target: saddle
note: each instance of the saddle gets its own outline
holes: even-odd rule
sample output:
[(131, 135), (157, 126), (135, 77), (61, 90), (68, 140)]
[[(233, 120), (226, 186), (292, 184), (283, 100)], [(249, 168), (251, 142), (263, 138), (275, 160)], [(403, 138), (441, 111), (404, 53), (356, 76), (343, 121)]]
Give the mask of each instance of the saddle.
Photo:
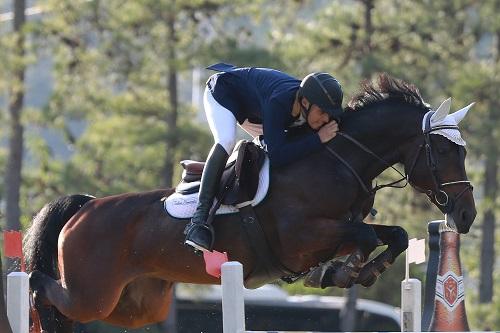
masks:
[[(258, 187), (260, 170), (265, 160), (266, 154), (262, 146), (256, 143), (244, 140), (238, 142), (229, 158), (222, 175), (216, 199), (221, 204), (239, 206), (243, 206), (254, 198)], [(181, 181), (176, 188), (176, 192), (186, 195), (198, 192), (205, 163), (191, 160), (184, 160), (180, 162), (183, 168), (184, 168)]]

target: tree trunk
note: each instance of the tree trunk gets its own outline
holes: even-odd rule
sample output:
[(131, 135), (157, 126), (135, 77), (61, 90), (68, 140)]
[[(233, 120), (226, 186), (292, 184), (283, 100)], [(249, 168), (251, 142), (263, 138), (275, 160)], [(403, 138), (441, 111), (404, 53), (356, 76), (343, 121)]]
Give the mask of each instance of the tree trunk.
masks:
[[(492, 128), (489, 132), (491, 136), (484, 141), (489, 142), (489, 146), (487, 150), (486, 158), (484, 188), (484, 198), (489, 204), (484, 214), (482, 229), (481, 256), (480, 267), (479, 300), (480, 303), (491, 303), (493, 298), (493, 273), (495, 261), (495, 217), (496, 203), (498, 192), (498, 159), (499, 151)], [(487, 123), (496, 126), (500, 120), (496, 113), (500, 105), (497, 100), (494, 100), (489, 109)], [(500, 61), (500, 28), (496, 31), (497, 47), (496, 59), (497, 66)], [(493, 85), (490, 96), (495, 96), (496, 91)]]
[[(175, 25), (176, 17), (175, 0), (171, 0), (166, 16), (167, 32), (168, 30), (167, 41), (168, 54), (167, 59), (167, 85), (169, 102), (169, 106), (165, 119), (166, 128), (165, 147), (165, 156), (163, 176), (164, 178), (164, 186), (171, 187), (172, 185), (176, 155), (175, 153), (178, 141), (176, 132), (177, 128), (178, 106), (177, 68), (176, 67), (177, 62), (176, 47), (177, 38)], [(159, 325), (163, 333), (177, 333), (177, 313), (176, 290), (174, 285), (174, 290), (172, 303), (168, 317), (162, 322)]]
[(176, 131), (177, 127), (178, 105), (177, 71), (176, 65), (177, 61), (176, 50), (176, 39), (177, 39), (175, 27), (176, 14), (175, 5), (175, 0), (171, 0), (171, 7), (166, 15), (166, 22), (168, 31), (167, 40), (168, 55), (167, 58), (167, 84), (169, 103), (169, 110), (168, 110), (165, 118), (166, 130), (165, 147), (166, 151), (164, 169), (163, 175), (164, 179), (164, 185), (167, 187), (172, 187), (172, 182), (176, 155), (175, 152), (177, 145), (177, 136)]
[(374, 30), (372, 22), (372, 12), (374, 8), (374, 0), (363, 0), (363, 2), (365, 6), (364, 19), (365, 37), (364, 41), (365, 45), (364, 45), (366, 52), (365, 54), (370, 54), (370, 53), (372, 49), (372, 36), (374, 32)]
[(492, 203), (492, 206), (485, 211), (482, 228), (481, 257), (480, 281), (479, 292), (479, 299), (480, 303), (488, 303), (492, 302), (493, 294), (493, 272), (495, 260), (495, 213), (494, 204), (498, 191), (497, 175), (498, 173), (498, 150), (495, 146), (488, 156), (486, 161), (485, 182), (484, 190), (485, 194), (485, 199)]
[(493, 296), (493, 273), (495, 253), (494, 250), (495, 215), (492, 209), (488, 209), (485, 213), (483, 221), (482, 230), (483, 235), (481, 245), (481, 262), (480, 273), (479, 296), (479, 303), (491, 303)]
[(361, 67), (363, 77), (368, 77), (372, 75), (374, 69), (372, 67), (371, 62), (366, 60), (373, 56), (371, 55), (372, 49), (372, 38), (374, 31), (372, 20), (372, 16), (374, 7), (374, 0), (361, 0), (365, 7), (364, 10), (364, 25), (365, 34), (362, 47), (363, 57), (366, 59), (361, 61), (362, 69)]
[[(6, 230), (20, 230), (20, 209), (19, 204), (21, 181), (22, 162), (23, 154), (23, 126), (21, 122), (21, 116), (23, 107), (24, 91), (24, 83), (25, 69), (24, 65), (17, 64), (13, 72), (12, 79), (9, 91), (9, 98), (8, 109), (10, 118), (9, 129), (8, 157), (5, 174), (5, 208)], [(17, 40), (14, 51), (16, 58), (22, 61), (24, 58), (24, 35), (22, 30), (25, 22), (25, 0), (17, 0), (13, 2), (14, 4), (14, 23), (13, 27), (16, 34)], [(6, 260), (7, 273), (13, 268), (11, 260)]]

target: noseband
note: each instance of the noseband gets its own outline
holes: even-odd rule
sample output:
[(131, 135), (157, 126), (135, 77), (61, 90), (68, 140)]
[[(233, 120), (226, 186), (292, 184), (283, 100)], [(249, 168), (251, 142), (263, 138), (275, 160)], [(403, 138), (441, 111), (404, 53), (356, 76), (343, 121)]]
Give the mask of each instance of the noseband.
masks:
[[(350, 141), (364, 151), (394, 170), (401, 175), (401, 178), (388, 184), (378, 185), (369, 189), (362, 179), (350, 164), (331, 148), (327, 146), (324, 147), (336, 158), (348, 168), (358, 181), (365, 192), (371, 197), (379, 190), (386, 187), (402, 188), (412, 181), (410, 178), (412, 174), (419, 156), (422, 151), (425, 147), (426, 161), (431, 172), (434, 188), (426, 191), (413, 184), (412, 185), (415, 189), (425, 194), (436, 202), (443, 213), (449, 213), (453, 210), (455, 202), (468, 190), (472, 191), (473, 187), (469, 180), (460, 180), (440, 183), (437, 167), (437, 163), (433, 153), (430, 135), (432, 132), (443, 129), (454, 129), (459, 130), (458, 126), (447, 125), (431, 127), (430, 122), (431, 117), (434, 111), (430, 111), (424, 116), (425, 120), (424, 131), (423, 130), (424, 141), (419, 147), (412, 161), (411, 166), (408, 171), (404, 174), (390, 164), (361, 143), (347, 134), (339, 131), (338, 134)], [(447, 186), (465, 184), (464, 188), (460, 193), (453, 198), (448, 195), (444, 189)], [(403, 185), (399, 185), (402, 181), (406, 181)]]

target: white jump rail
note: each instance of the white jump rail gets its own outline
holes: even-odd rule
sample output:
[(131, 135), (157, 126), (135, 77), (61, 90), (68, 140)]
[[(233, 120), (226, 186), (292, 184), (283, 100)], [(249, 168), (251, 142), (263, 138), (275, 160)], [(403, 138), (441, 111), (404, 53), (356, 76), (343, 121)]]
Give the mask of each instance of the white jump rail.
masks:
[[(245, 331), (245, 321), (243, 287), (243, 269), (241, 263), (237, 262), (227, 262), (222, 265), (221, 269), (223, 320), (223, 333), (288, 333), (283, 331)], [(9, 274), (7, 278), (7, 310), (8, 318), (14, 333), (29, 333), (29, 281), (28, 274), (21, 272), (15, 272)], [(410, 279), (409, 284), (402, 284), (402, 312), (405, 308), (406, 303), (408, 306), (407, 310), (420, 309), (419, 303), (420, 297), (414, 297), (420, 294), (420, 281), (416, 282)], [(419, 311), (411, 315), (409, 320), (415, 320), (420, 317)], [(290, 333), (299, 333), (297, 332), (287, 332)], [(305, 333), (313, 333), (311, 332), (302, 332)], [(408, 292), (409, 296), (405, 296)]]
[[(250, 331), (245, 331), (245, 319), (243, 289), (243, 268), (241, 263), (233, 261), (222, 264), (221, 270), (222, 298), (223, 333), (250, 333)], [(409, 279), (402, 282), (401, 289), (402, 294), (401, 327), (401, 332), (416, 332), (421, 331), (420, 322), (421, 316), (420, 312), (421, 306), (421, 284), (419, 280), (415, 279)], [(280, 333), (277, 331), (269, 331), (267, 332)]]

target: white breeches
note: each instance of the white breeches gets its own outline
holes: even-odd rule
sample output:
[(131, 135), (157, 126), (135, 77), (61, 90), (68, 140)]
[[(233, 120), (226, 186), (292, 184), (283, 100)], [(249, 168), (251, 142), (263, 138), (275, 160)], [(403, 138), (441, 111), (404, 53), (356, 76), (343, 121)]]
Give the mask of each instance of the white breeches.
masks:
[[(232, 112), (217, 102), (208, 88), (206, 88), (204, 92), (204, 108), (209, 126), (214, 138), (215, 144), (220, 144), (225, 149), (228, 154), (231, 154), (236, 142), (236, 129), (237, 121)], [(253, 137), (260, 135), (263, 133), (261, 124), (250, 123), (247, 119), (241, 126), (245, 131)]]

